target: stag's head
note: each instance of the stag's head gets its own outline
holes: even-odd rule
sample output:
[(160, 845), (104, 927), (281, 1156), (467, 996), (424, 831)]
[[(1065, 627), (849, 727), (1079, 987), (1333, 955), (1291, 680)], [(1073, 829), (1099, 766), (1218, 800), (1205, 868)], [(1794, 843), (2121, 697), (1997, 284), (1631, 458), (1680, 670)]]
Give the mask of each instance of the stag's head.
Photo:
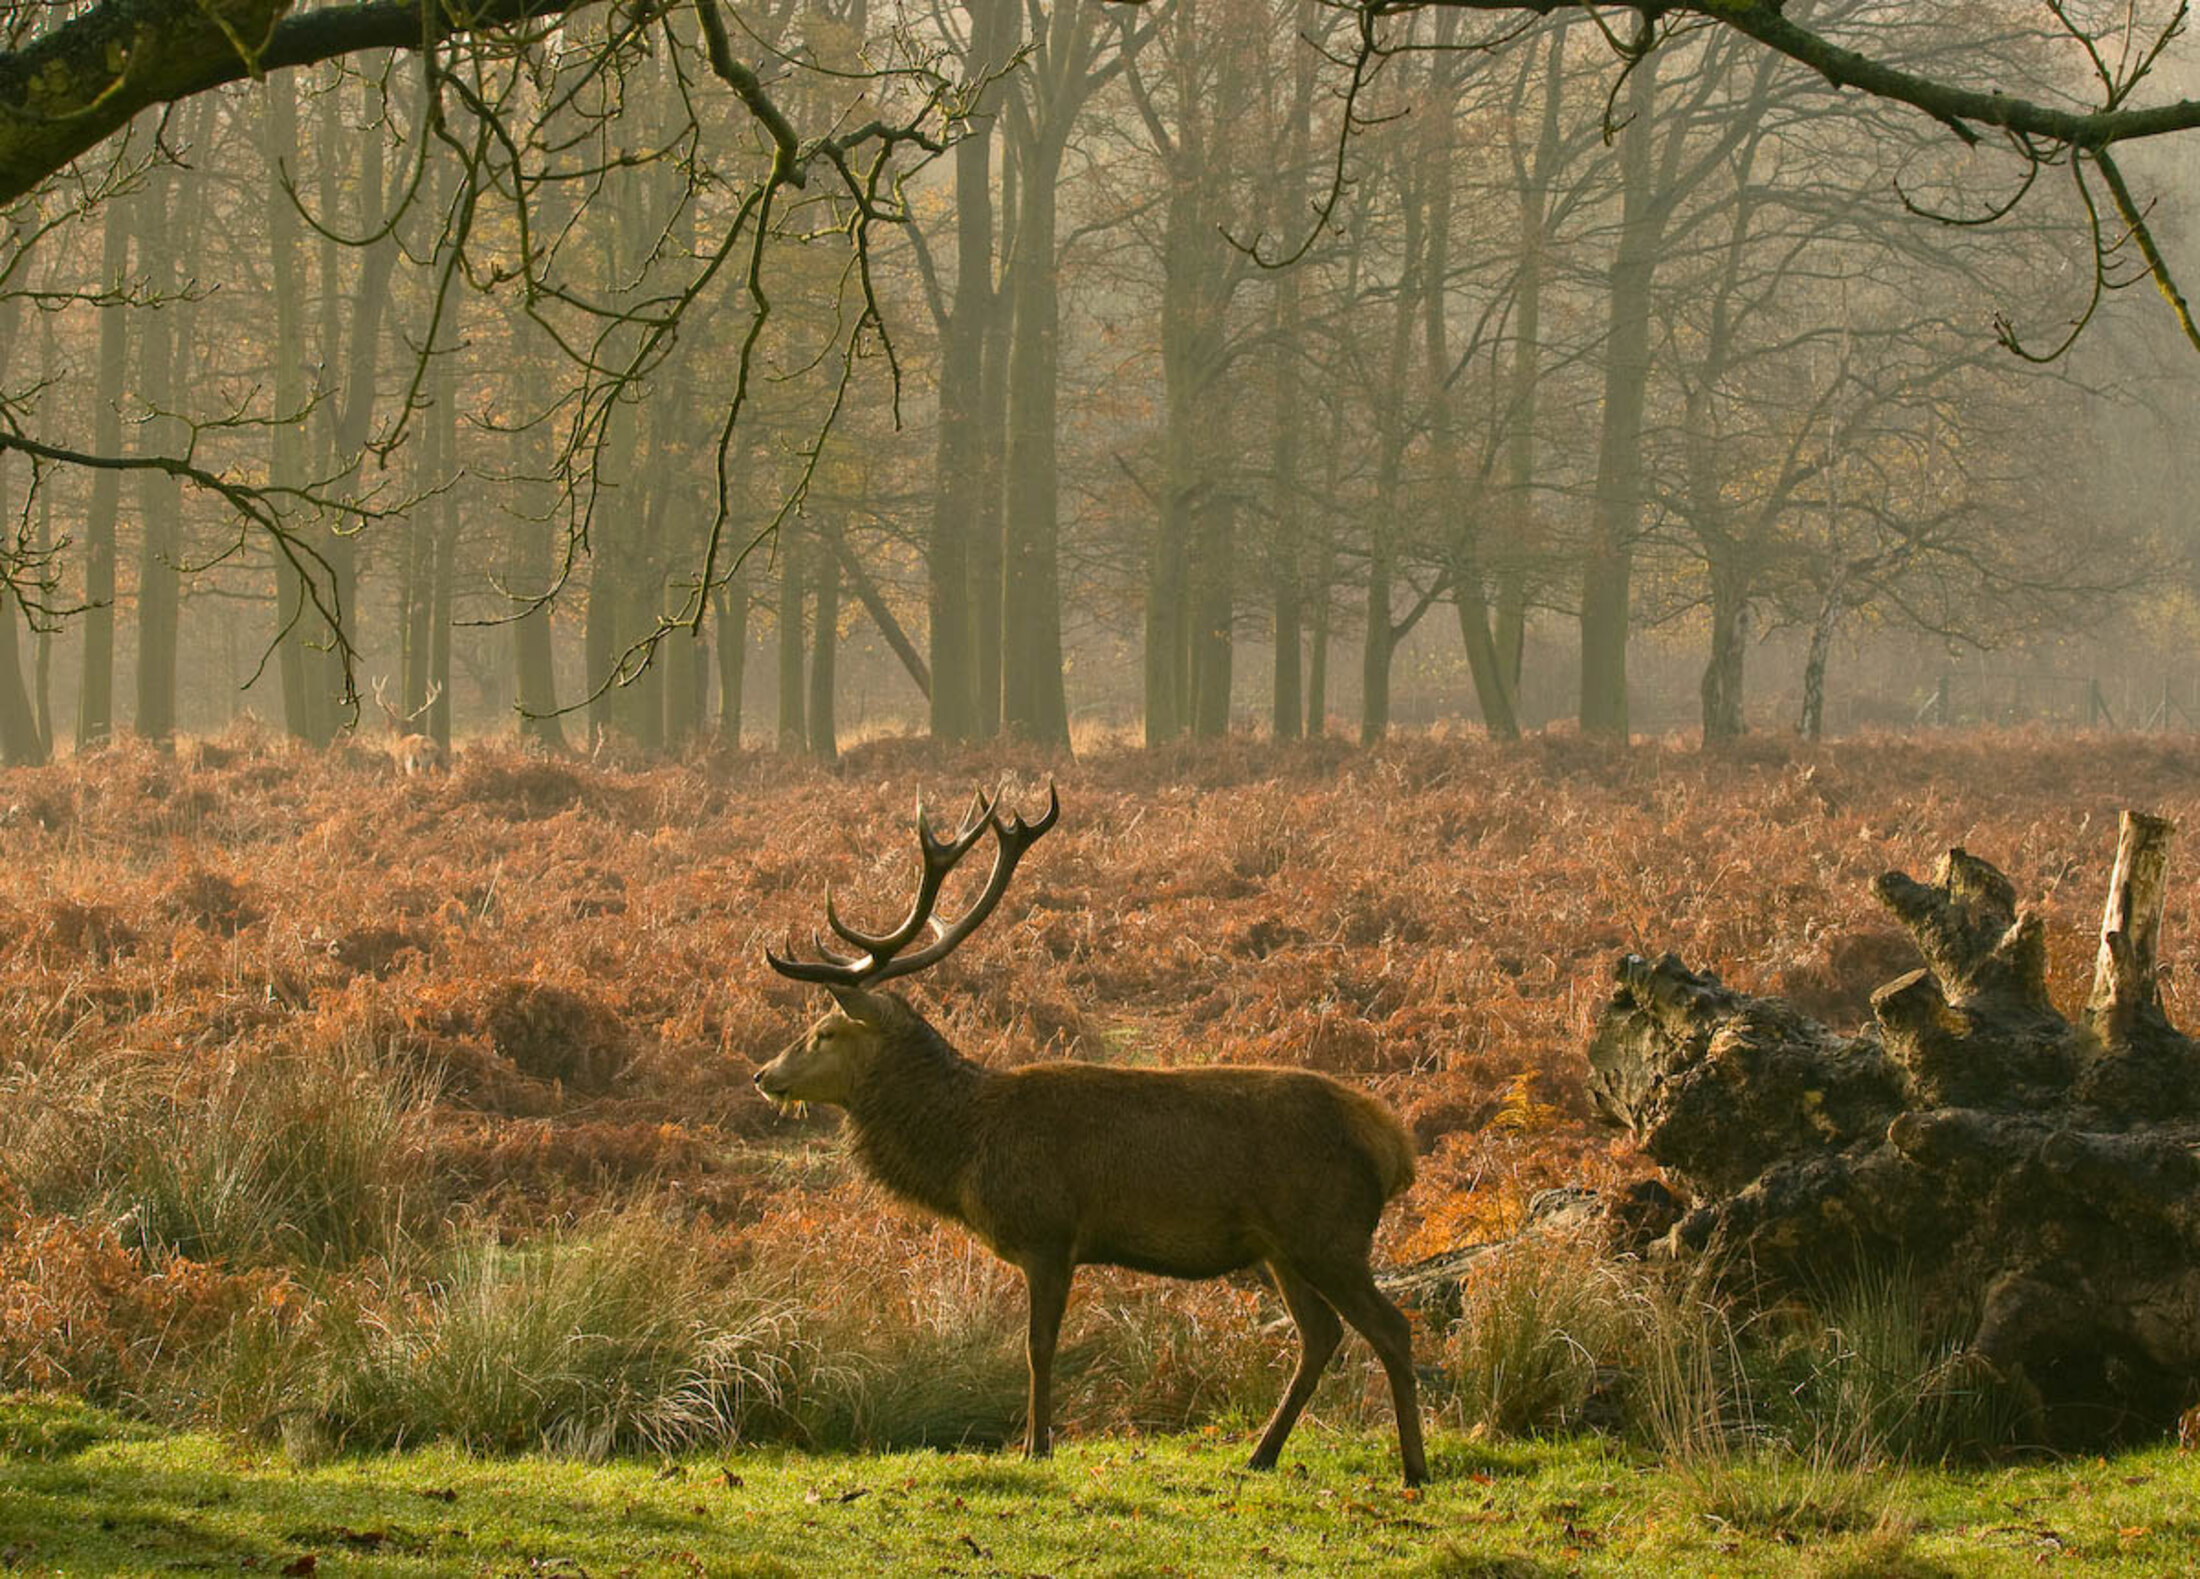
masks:
[[(946, 957), (984, 922), (1004, 895), (1023, 852), (1059, 820), (1059, 798), (1050, 782), (1048, 808), (1035, 823), (1000, 809), (1000, 797), (977, 796), (953, 836), (936, 834), (919, 805), (916, 825), (922, 867), (915, 897), (903, 921), (885, 934), (868, 934), (842, 921), (827, 888), (825, 918), (834, 936), (857, 952), (842, 954), (813, 933), (814, 961), (766, 952), (767, 963), (783, 976), (826, 987), (837, 1006), (756, 1074), (755, 1085), (771, 1101), (847, 1105), (876, 1061), (887, 1056), (919, 1017), (897, 996), (875, 990), (887, 981), (925, 969)], [(961, 860), (990, 832), (995, 843), (994, 863), (985, 885), (961, 917), (949, 924), (933, 915), (945, 884)]]

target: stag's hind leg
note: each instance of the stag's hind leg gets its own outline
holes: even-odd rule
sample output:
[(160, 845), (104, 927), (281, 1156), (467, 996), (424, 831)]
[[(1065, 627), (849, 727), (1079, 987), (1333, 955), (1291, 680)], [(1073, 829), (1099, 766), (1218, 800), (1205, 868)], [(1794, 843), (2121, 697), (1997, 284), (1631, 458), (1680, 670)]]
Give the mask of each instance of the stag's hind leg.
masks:
[(1026, 1457), (1043, 1458), (1051, 1454), (1051, 1377), (1060, 1329), (1073, 1280), (1073, 1268), (1065, 1260), (1032, 1261), (1023, 1266), (1029, 1294), (1029, 1320), (1027, 1342), (1029, 1388)]
[(1249, 1462), (1252, 1469), (1272, 1469), (1299, 1415), (1318, 1384), (1322, 1372), (1341, 1341), (1342, 1325), (1337, 1314), (1312, 1284), (1280, 1262), (1271, 1262), (1268, 1268), (1302, 1341), (1299, 1363)]
[(1308, 1275), (1320, 1293), (1352, 1327), (1366, 1338), (1384, 1368), (1392, 1393), (1405, 1480), (1408, 1485), (1419, 1485), (1428, 1479), (1411, 1348), (1411, 1328), (1408, 1319), (1377, 1287), (1368, 1266), (1310, 1269)]

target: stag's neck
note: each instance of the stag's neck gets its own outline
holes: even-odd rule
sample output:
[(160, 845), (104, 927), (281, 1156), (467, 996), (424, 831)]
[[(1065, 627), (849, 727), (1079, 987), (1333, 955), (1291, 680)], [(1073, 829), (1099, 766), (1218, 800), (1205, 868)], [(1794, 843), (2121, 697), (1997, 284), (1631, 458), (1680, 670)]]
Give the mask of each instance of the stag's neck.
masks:
[(920, 1021), (906, 1028), (848, 1105), (856, 1157), (867, 1173), (894, 1194), (941, 1215), (961, 1219), (962, 1183), (975, 1150), (975, 1097), (988, 1072), (960, 1056), (931, 1026)]

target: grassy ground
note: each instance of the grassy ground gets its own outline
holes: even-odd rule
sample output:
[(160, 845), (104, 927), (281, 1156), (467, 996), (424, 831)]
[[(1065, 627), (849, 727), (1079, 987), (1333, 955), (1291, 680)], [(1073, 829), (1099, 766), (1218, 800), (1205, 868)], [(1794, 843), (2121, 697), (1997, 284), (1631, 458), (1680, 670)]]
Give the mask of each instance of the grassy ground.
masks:
[(1684, 1472), (1634, 1460), (1594, 1439), (1491, 1447), (1440, 1434), (1433, 1447), (1434, 1484), (1422, 1495), (1397, 1486), (1388, 1439), (1303, 1428), (1279, 1474), (1254, 1477), (1240, 1467), (1243, 1444), (1214, 1434), (1073, 1441), (1047, 1466), (973, 1452), (814, 1457), (776, 1449), (659, 1463), (587, 1465), (547, 1458), (477, 1460), (445, 1450), (339, 1459), (310, 1468), (224, 1440), (157, 1433), (69, 1403), (0, 1402), (0, 1568), (29, 1573), (147, 1573), (216, 1568), (274, 1573), (511, 1574), (1224, 1574), (1372, 1572), (1441, 1575), (1643, 1574), (1922, 1575), (2062, 1571), (2149, 1576), (2200, 1571), (2200, 1460), (2165, 1449), (2116, 1458), (1958, 1471), (1837, 1469), (1724, 1462)]

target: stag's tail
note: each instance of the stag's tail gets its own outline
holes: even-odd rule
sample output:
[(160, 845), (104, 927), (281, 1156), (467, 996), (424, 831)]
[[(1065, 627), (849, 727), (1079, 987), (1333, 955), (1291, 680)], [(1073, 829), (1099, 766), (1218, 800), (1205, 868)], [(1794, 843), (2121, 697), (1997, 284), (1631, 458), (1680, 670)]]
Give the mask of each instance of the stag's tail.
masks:
[(1415, 1180), (1415, 1147), (1409, 1131), (1389, 1107), (1363, 1092), (1348, 1092), (1347, 1121), (1355, 1138), (1374, 1169), (1386, 1203), (1405, 1191)]

